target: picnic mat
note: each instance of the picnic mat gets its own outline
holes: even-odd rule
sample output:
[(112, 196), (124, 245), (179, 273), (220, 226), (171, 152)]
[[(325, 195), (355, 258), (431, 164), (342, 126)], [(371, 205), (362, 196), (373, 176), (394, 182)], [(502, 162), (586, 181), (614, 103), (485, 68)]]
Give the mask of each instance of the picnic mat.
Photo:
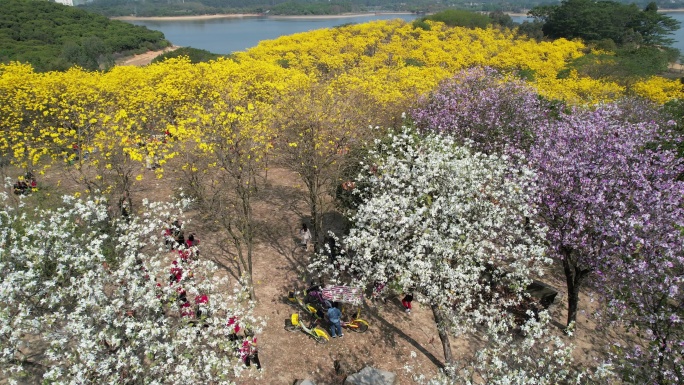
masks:
[(321, 290), (323, 298), (327, 299), (331, 301), (336, 302), (350, 303), (355, 305), (359, 305), (362, 303), (363, 295), (362, 290), (358, 288), (346, 286), (327, 286)]

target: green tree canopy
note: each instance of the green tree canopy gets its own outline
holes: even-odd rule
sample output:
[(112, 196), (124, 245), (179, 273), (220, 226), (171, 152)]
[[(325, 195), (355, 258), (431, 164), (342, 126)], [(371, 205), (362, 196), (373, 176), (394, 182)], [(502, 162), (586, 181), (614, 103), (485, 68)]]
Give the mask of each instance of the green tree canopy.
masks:
[(169, 45), (161, 32), (119, 21), (109, 19), (103, 16), (52, 2), (36, 0), (0, 0), (0, 5), (4, 12), (0, 12), (0, 61), (5, 62), (13, 61), (28, 62), (38, 71), (61, 70), (77, 65), (87, 69), (105, 68), (113, 62), (111, 55), (124, 52), (144, 51), (161, 48)]
[(488, 16), (474, 12), (459, 10), (449, 9), (422, 18), (417, 22), (421, 22), (427, 20), (442, 22), (449, 26), (457, 26), (471, 28), (485, 28), (493, 22)]
[(669, 36), (680, 27), (680, 23), (671, 17), (657, 13), (657, 4), (650, 2), (642, 12), (635, 4), (626, 5), (613, 1), (565, 0), (560, 5), (536, 7), (531, 10), (530, 15), (543, 22), (543, 33), (550, 38), (580, 38), (586, 41), (596, 41), (610, 39), (619, 45), (638, 41), (646, 45), (670, 45), (673, 41)]

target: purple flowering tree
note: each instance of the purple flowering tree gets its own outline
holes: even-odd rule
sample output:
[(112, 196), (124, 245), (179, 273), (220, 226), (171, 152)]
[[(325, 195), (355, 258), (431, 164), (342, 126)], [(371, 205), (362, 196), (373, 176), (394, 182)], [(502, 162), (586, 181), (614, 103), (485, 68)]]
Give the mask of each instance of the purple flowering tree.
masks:
[(472, 69), (459, 73), (426, 98), (412, 114), (419, 129), (455, 136), (458, 143), (472, 142), (475, 148), (488, 153), (514, 152), (523, 154), (538, 174), (540, 213), (550, 230), (547, 239), (551, 247), (551, 255), (563, 265), (568, 291), (568, 327), (576, 321), (580, 289), (590, 280), (606, 301), (606, 315), (634, 332), (634, 341), (614, 346), (612, 366), (618, 369), (625, 380), (635, 383), (679, 383), (683, 382), (684, 329), (681, 322), (684, 317), (684, 212), (683, 208), (684, 184), (680, 180), (684, 167), (673, 151), (666, 148), (677, 142), (671, 133), (671, 126), (659, 107), (639, 99), (628, 99), (589, 110), (555, 111), (540, 101), (534, 92), (519, 82), (504, 82), (502, 76), (490, 69)]
[[(631, 253), (625, 253), (618, 259), (610, 261), (598, 275), (599, 285), (612, 298), (606, 308), (607, 314), (635, 333), (630, 344), (616, 344), (611, 353), (613, 362), (628, 383), (679, 384), (684, 382), (684, 329), (681, 324), (684, 313), (684, 261), (682, 229), (683, 222), (682, 207), (683, 183), (655, 179), (651, 184), (647, 184), (638, 192), (641, 206), (648, 209), (629, 213), (626, 219), (635, 226), (634, 236), (625, 243)], [(662, 169), (657, 171), (672, 175), (672, 169)]]
[(452, 135), (461, 144), (470, 140), (474, 149), (488, 154), (503, 152), (505, 148), (527, 149), (532, 144), (534, 127), (548, 120), (551, 111), (532, 88), (520, 80), (508, 79), (492, 68), (473, 68), (457, 73), (454, 77), (443, 82), (437, 90), (426, 97), (420, 102), (420, 106), (411, 112), (417, 126), (420, 130)]
[[(599, 286), (607, 295), (615, 296), (642, 278), (647, 281), (669, 275), (663, 270), (657, 270), (658, 277), (631, 277), (647, 272), (648, 260), (681, 264), (683, 238), (679, 228), (684, 222), (684, 212), (681, 208), (684, 185), (675, 179), (684, 171), (681, 161), (671, 152), (663, 150), (656, 144), (664, 141), (663, 128), (652, 122), (631, 124), (617, 105), (605, 105), (593, 111), (576, 110), (554, 122), (539, 127), (537, 143), (530, 150), (530, 161), (538, 171), (541, 190), (540, 211), (549, 227), (548, 237), (555, 257), (562, 261), (568, 289), (568, 327), (576, 320), (579, 289), (592, 272), (603, 282)], [(634, 303), (639, 312), (643, 313), (643, 304)], [(650, 298), (651, 289), (641, 293)]]

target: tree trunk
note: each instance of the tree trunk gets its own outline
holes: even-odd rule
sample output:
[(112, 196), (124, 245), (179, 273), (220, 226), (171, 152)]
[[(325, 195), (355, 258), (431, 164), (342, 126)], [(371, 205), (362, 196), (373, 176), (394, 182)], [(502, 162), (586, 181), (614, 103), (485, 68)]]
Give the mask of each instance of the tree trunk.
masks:
[(568, 300), (568, 310), (566, 327), (566, 331), (571, 324), (576, 322), (577, 312), (578, 312), (579, 294), (581, 284), (591, 271), (590, 269), (582, 269), (577, 265), (577, 261), (572, 258), (572, 252), (569, 250), (562, 250), (563, 256), (563, 265), (567, 286), (568, 292), (567, 296)]
[(311, 230), (313, 247), (315, 252), (316, 243), (318, 240), (321, 229), (318, 228), (319, 221), (322, 222), (322, 216), (318, 203), (318, 198), (317, 196), (319, 192), (317, 186), (316, 181), (313, 179), (309, 193), (309, 203), (311, 211), (311, 216), (312, 226)]
[(572, 277), (566, 276), (568, 292), (568, 311), (567, 318), (566, 327), (570, 327), (571, 323), (576, 322), (576, 318), (578, 309), (579, 295), (579, 286)]
[(431, 306), (435, 320), (436, 324), (437, 324), (438, 332), (442, 345), (446, 364), (452, 363), (453, 359), (450, 345), (449, 336), (444, 326), (444, 317), (441, 310), (436, 305), (432, 304)]

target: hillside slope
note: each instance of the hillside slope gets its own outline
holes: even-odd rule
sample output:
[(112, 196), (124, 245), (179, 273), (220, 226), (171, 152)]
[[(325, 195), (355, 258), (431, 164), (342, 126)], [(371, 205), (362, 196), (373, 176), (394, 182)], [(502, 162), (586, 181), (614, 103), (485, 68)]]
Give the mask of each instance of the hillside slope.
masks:
[(88, 69), (99, 69), (113, 65), (113, 57), (121, 53), (138, 53), (154, 49), (160, 49), (170, 45), (161, 32), (115, 20), (79, 9), (46, 1), (32, 0), (0, 0), (3, 11), (0, 15), (0, 61), (4, 62), (17, 61), (30, 63), (38, 71), (63, 70), (75, 65)]

